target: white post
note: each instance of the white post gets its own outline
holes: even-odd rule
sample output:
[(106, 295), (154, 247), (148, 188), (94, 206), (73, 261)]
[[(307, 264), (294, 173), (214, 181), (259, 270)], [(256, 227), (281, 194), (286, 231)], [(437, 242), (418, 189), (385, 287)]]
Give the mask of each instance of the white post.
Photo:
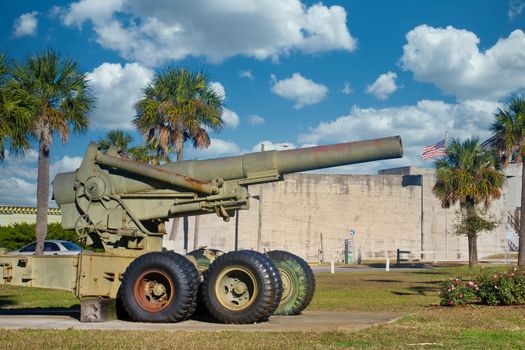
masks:
[(388, 272), (390, 268), (390, 258), (388, 254), (387, 255), (386, 262), (386, 266), (385, 271), (387, 271)]
[(333, 259), (330, 264), (331, 274), (335, 274), (335, 265)]

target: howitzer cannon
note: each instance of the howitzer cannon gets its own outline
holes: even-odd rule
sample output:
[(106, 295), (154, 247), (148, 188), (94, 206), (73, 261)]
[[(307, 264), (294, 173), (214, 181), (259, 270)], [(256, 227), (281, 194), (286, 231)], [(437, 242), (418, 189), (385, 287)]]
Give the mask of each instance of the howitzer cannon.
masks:
[[(260, 152), (218, 159), (186, 161), (156, 166), (151, 166), (120, 157), (116, 150), (100, 151), (97, 144), (90, 143), (78, 171), (59, 174), (54, 178), (54, 198), (62, 210), (62, 224), (65, 229), (74, 229), (93, 246), (103, 247), (106, 252), (102, 257), (96, 254), (81, 254), (76, 281), (70, 285), (78, 297), (101, 296), (120, 299), (126, 312), (134, 321), (171, 322), (189, 318), (196, 308), (197, 290), (201, 290), (202, 302), (215, 318), (225, 323), (251, 323), (266, 319), (274, 313), (285, 314), (298, 314), (307, 306), (313, 296), (315, 285), (313, 273), (304, 260), (288, 252), (276, 251), (263, 254), (253, 251), (237, 251), (224, 254), (208, 249), (191, 252), (186, 258), (173, 252), (162, 252), (162, 237), (165, 233), (164, 222), (173, 217), (214, 213), (228, 221), (238, 209), (249, 209), (249, 185), (283, 180), (285, 174), (364, 162), (402, 157), (402, 146), (400, 136), (387, 138), (298, 149)], [(203, 260), (205, 267), (199, 275), (196, 268)]]

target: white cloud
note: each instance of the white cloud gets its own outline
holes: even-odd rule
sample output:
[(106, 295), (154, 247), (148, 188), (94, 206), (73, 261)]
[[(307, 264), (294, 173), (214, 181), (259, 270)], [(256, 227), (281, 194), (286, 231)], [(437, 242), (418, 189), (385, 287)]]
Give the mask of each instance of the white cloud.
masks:
[(377, 98), (381, 100), (385, 100), (393, 93), (397, 90), (397, 86), (395, 80), (397, 78), (397, 74), (393, 72), (389, 71), (389, 72), (380, 75), (375, 82), (371, 85), (367, 86), (366, 92), (372, 94)]
[(276, 150), (280, 150), (293, 149), (297, 147), (292, 143), (290, 142), (285, 142), (275, 143), (271, 141), (267, 140), (265, 140), (260, 142), (253, 146), (251, 151), (254, 152), (259, 152), (262, 150), (262, 146), (264, 143), (264, 151)]
[(236, 155), (241, 153), (240, 147), (232, 141), (224, 140), (216, 138), (211, 138), (210, 148), (204, 149), (198, 149), (188, 150), (191, 154), (189, 159), (192, 158), (204, 159), (209, 158), (213, 158), (221, 156)]
[[(237, 113), (225, 107), (222, 116), (222, 118), (226, 127), (237, 128), (239, 124), (240, 119)], [(223, 100), (226, 100), (226, 94), (224, 86), (218, 82), (210, 82), (210, 88), (216, 92)]]
[[(398, 134), (402, 136), (405, 154), (403, 164), (410, 165), (430, 166), (428, 162), (422, 162), (420, 157), (423, 147), (438, 141), (444, 137), (446, 130), (449, 130), (449, 137), (479, 137), (482, 141), (489, 136), (488, 128), (493, 119), (493, 114), (498, 106), (496, 102), (475, 100), (464, 101), (457, 104), (450, 104), (442, 101), (432, 100), (422, 100), (415, 105), (411, 105), (378, 109), (374, 108), (362, 108), (354, 106), (349, 114), (337, 118), (331, 121), (323, 122), (311, 128), (308, 133), (300, 135), (298, 139), (300, 143), (325, 144), (381, 138)], [(391, 167), (392, 161), (386, 163), (381, 162), (376, 165), (365, 166), (365, 168), (375, 170), (386, 166)]]
[[(9, 205), (36, 206), (37, 178), (37, 163), (38, 155), (36, 151), (30, 150), (28, 154), (24, 157), (8, 157), (4, 162), (0, 163), (0, 204)], [(82, 161), (82, 157), (71, 157), (67, 155), (51, 163), (50, 168), (50, 196), (52, 192), (52, 181), (57, 173), (72, 171), (77, 169)], [(55, 202), (50, 199), (49, 206), (56, 206)]]
[(511, 22), (513, 21), (522, 14), (523, 10), (525, 7), (525, 1), (523, 0), (509, 0), (509, 6), (508, 15), (509, 19)]
[(293, 73), (292, 77), (278, 81), (276, 79), (272, 74), (273, 85), (271, 89), (274, 93), (286, 99), (295, 101), (294, 108), (299, 109), (305, 106), (319, 103), (325, 98), (328, 92), (328, 88), (324, 85), (316, 83), (313, 81), (305, 78), (299, 73)]
[(222, 115), (222, 118), (226, 127), (236, 128), (239, 124), (239, 117), (236, 112), (233, 111), (226, 108), (225, 108)]
[(343, 94), (347, 95), (352, 93), (353, 91), (353, 90), (350, 83), (348, 82), (344, 82), (344, 86), (342, 90), (341, 91)]
[[(96, 25), (102, 25), (111, 19), (114, 13), (121, 10), (126, 0), (81, 0), (70, 5), (66, 10), (62, 11), (64, 25), (65, 24), (69, 26), (75, 24), (80, 28), (85, 21), (90, 20)], [(59, 13), (56, 9), (54, 12)]]
[(29, 36), (33, 36), (37, 34), (38, 18), (37, 19), (38, 11), (31, 11), (33, 12), (23, 14), (14, 21), (13, 28), (13, 37)]
[(435, 28), (425, 25), (420, 25), (406, 35), (407, 43), (403, 48), (404, 53), (401, 59), (403, 69), (413, 72), (415, 80), (432, 83), (441, 89), (444, 93), (453, 95), (462, 100), (471, 99), (488, 99), (492, 100), (504, 97), (525, 87), (525, 33), (521, 30), (515, 30), (506, 38), (502, 38), (494, 45), (483, 52), (479, 50), (479, 39), (474, 33), (449, 26), (445, 28)]
[(50, 170), (50, 177), (53, 178), (56, 174), (64, 172), (68, 172), (73, 171), (79, 168), (82, 161), (83, 157), (72, 157), (65, 155), (63, 158), (57, 161), (51, 165)]
[(253, 75), (252, 70), (250, 69), (246, 70), (240, 70), (238, 73), (240, 77), (245, 78), (250, 80), (254, 80), (256, 78)]
[(64, 24), (81, 26), (86, 22), (91, 24), (97, 36), (96, 41), (105, 48), (118, 51), (121, 56), (127, 59), (154, 66), (170, 60), (179, 60), (189, 56), (202, 56), (213, 62), (219, 62), (229, 57), (241, 55), (263, 59), (276, 59), (293, 51), (316, 53), (334, 50), (354, 51), (357, 44), (347, 28), (347, 13), (342, 6), (326, 6), (320, 3), (309, 6), (298, 0), (227, 1), (204, 0), (197, 4), (181, 0), (166, 1), (162, 0), (143, 1), (139, 0), (82, 0), (72, 4), (64, 10), (62, 17)]
[(153, 72), (137, 63), (128, 63), (123, 66), (117, 63), (103, 63), (87, 75), (94, 94), (97, 99), (96, 104), (96, 108), (92, 116), (93, 126), (97, 128), (106, 129), (133, 129), (131, 121), (135, 114), (133, 106), (141, 97), (141, 90), (147, 86), (153, 76)]
[(250, 115), (249, 118), (249, 123), (252, 125), (258, 125), (265, 124), (265, 122), (266, 122), (264, 118), (258, 115)]
[(217, 82), (211, 82), (209, 85), (212, 90), (216, 92), (217, 96), (218, 95), (224, 100), (226, 99), (226, 95), (224, 86), (221, 83)]

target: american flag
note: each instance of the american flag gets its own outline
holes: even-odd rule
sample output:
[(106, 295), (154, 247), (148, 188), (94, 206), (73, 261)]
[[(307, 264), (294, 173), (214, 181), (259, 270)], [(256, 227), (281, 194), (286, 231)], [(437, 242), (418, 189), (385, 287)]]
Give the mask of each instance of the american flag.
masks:
[(424, 147), (422, 155), (422, 159), (424, 160), (436, 157), (445, 156), (446, 154), (445, 139), (442, 140), (434, 144)]

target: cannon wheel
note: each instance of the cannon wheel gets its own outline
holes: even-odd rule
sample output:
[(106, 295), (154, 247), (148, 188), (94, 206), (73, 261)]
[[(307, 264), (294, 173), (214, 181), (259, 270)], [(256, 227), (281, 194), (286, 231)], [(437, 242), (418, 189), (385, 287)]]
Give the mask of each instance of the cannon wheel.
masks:
[(267, 319), (273, 310), (278, 291), (276, 287), (275, 266), (268, 258), (261, 254), (250, 251), (242, 250), (227, 253), (216, 259), (210, 266), (205, 275), (202, 287), (202, 294), (204, 302), (211, 315), (219, 321), (225, 323), (248, 324)]
[(277, 315), (298, 315), (308, 306), (312, 299), (315, 291), (315, 277), (309, 265), (301, 258), (291, 253), (284, 251), (276, 250), (267, 253), (268, 257), (276, 264), (280, 272), (283, 286), (283, 291), (280, 303), (274, 313)]
[(194, 280), (196, 272), (194, 266), (184, 257), (175, 253), (166, 253), (155, 252), (142, 255), (133, 261), (126, 270), (122, 282), (119, 293), (123, 307), (132, 320), (142, 322), (175, 322), (183, 320), (191, 316), (196, 304), (197, 288), (194, 284)]
[(270, 258), (264, 254), (260, 253), (256, 251), (248, 251), (248, 252), (262, 256), (265, 259), (270, 262), (269, 266), (270, 270), (270, 276), (272, 277), (273, 283), (275, 286), (275, 294), (273, 302), (271, 307), (268, 311), (267, 315), (266, 315), (259, 320), (259, 322), (267, 320), (271, 315), (273, 315), (278, 306), (280, 302), (283, 291), (283, 286), (281, 278), (281, 274), (274, 262)]
[(206, 270), (207, 270), (209, 266), (212, 262), (211, 256), (215, 257), (213, 260), (219, 256), (224, 254), (224, 252), (220, 250), (216, 249), (211, 249), (203, 248), (201, 249), (197, 249), (190, 252), (187, 255), (194, 257), (197, 262), (197, 269), (202, 279)]

